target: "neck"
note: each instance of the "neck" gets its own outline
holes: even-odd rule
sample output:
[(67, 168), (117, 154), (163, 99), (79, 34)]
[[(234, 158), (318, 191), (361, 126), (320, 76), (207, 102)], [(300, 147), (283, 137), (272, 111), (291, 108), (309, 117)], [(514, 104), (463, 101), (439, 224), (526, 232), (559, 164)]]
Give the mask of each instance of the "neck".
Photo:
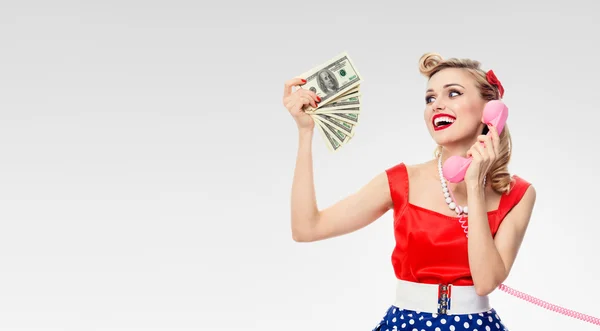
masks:
[[(452, 145), (442, 146), (441, 154), (442, 158), (441, 163), (443, 164), (449, 158), (453, 156), (459, 156), (466, 157), (466, 154), (471, 147), (472, 147), (474, 143), (470, 143), (463, 145)], [(459, 191), (466, 190), (464, 181), (460, 183), (446, 183), (452, 190)], [(484, 180), (484, 187), (485, 185), (485, 178)]]
[(446, 161), (449, 157), (454, 156), (459, 156), (466, 157), (466, 155), (467, 151), (471, 148), (472, 144), (468, 144), (470, 145), (456, 145), (442, 146), (442, 163)]
[[(459, 144), (460, 143), (447, 145), (442, 146), (441, 152), (442, 160), (442, 165), (449, 158), (453, 156), (460, 156), (465, 157), (469, 149), (473, 146), (473, 142), (467, 142), (469, 143)], [(447, 185), (455, 192), (463, 192), (467, 189), (464, 182), (458, 183), (449, 183), (448, 181)]]

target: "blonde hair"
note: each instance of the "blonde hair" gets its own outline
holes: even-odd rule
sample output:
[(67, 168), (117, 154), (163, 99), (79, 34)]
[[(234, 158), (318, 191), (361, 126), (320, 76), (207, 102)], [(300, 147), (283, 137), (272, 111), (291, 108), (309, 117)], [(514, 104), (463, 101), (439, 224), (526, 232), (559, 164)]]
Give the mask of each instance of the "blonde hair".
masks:
[[(485, 100), (497, 100), (501, 98), (498, 88), (487, 81), (486, 74), (480, 67), (480, 62), (469, 59), (462, 59), (452, 58), (444, 60), (438, 53), (426, 53), (420, 58), (419, 65), (420, 72), (429, 79), (435, 74), (443, 69), (452, 68), (457, 68), (464, 69), (472, 75), (480, 92), (480, 96)], [(508, 164), (510, 160), (512, 151), (512, 140), (508, 129), (508, 125), (505, 125), (500, 137), (498, 157), (492, 166), (488, 174), (488, 181), (491, 185), (494, 191), (501, 194), (510, 192), (512, 178), (508, 170)], [(434, 152), (436, 159), (441, 154), (442, 146), (438, 145)]]

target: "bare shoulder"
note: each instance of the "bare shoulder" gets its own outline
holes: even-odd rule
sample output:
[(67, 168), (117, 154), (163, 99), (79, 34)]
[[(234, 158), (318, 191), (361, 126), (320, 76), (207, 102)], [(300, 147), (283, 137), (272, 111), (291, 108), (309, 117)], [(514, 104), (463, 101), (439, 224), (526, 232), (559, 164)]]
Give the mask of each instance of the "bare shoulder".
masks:
[(518, 176), (514, 175), (512, 176), (511, 189), (507, 195), (513, 195), (512, 202), (510, 209), (503, 219), (502, 226), (505, 227), (513, 227), (513, 231), (524, 232), (530, 221), (536, 200), (537, 193), (535, 187), (529, 182)]
[(517, 176), (513, 176), (512, 191), (508, 194), (516, 194), (517, 202), (504, 218), (495, 236), (494, 241), (497, 248), (504, 262), (508, 274), (512, 267), (530, 222), (532, 215), (536, 199), (536, 190), (532, 184)]
[(529, 203), (534, 204), (536, 200), (536, 197), (537, 193), (535, 188), (533, 184), (530, 184), (524, 196), (524, 200), (525, 198)]
[(378, 208), (388, 209), (392, 207), (392, 202), (389, 175), (387, 171), (381, 171), (375, 175), (355, 193), (351, 196), (356, 200), (355, 203), (370, 204), (374, 204)]
[(385, 195), (389, 195), (390, 191), (389, 182), (389, 175), (387, 171), (381, 171), (374, 176), (364, 187), (365, 188), (370, 187), (375, 190), (376, 190)]
[(512, 181), (513, 181), (511, 185), (513, 185), (512, 190), (516, 190), (518, 194), (522, 194), (522, 196), (516, 206), (521, 206), (521, 208), (532, 209), (535, 203), (537, 194), (536, 190), (533, 184), (525, 179), (517, 175), (512, 175)]

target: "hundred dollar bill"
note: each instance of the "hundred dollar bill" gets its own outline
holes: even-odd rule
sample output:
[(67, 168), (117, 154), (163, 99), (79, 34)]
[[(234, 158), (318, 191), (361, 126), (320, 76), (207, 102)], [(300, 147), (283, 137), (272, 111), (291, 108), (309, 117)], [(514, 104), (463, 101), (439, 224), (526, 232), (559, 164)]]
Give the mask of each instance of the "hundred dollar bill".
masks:
[(312, 117), (325, 142), (327, 147), (330, 151), (335, 152), (350, 141), (354, 134), (355, 128), (358, 124), (359, 115), (361, 110), (361, 99), (362, 95), (360, 88), (363, 79), (349, 57), (347, 53), (343, 52), (335, 57), (299, 76), (308, 81), (299, 88), (311, 90), (321, 98), (321, 101), (315, 109), (309, 105), (302, 109)]
[(363, 94), (359, 91), (358, 91), (340, 97), (335, 99), (330, 103), (323, 106), (328, 106), (332, 104), (332, 103), (336, 103), (342, 101), (352, 98), (360, 98), (362, 95)]
[(341, 94), (337, 99), (340, 99), (348, 96), (352, 94), (358, 93), (360, 89), (360, 84), (355, 87)]
[(335, 109), (339, 109), (348, 108), (361, 105), (360, 104), (360, 98), (358, 97), (349, 97), (351, 98), (341, 99), (339, 100), (323, 106), (313, 111), (313, 113), (318, 113), (323, 111), (327, 111)]
[[(310, 90), (317, 94), (321, 99), (317, 109), (331, 102), (340, 96), (345, 94), (354, 92), (363, 81), (362, 77), (346, 52), (344, 52), (324, 63), (299, 76), (305, 79), (306, 83), (302, 85), (302, 88)], [(309, 112), (315, 110), (310, 106), (304, 111)]]
[[(343, 113), (327, 113), (326, 115), (333, 119), (339, 120), (340, 121), (345, 122), (354, 126), (357, 126), (358, 124), (359, 113), (358, 112), (354, 113), (345, 112)], [(315, 115), (318, 117), (319, 115), (320, 114)]]
[[(335, 128), (343, 133), (348, 136), (352, 137), (354, 134), (355, 129), (356, 125), (355, 125), (342, 121), (333, 118), (327, 114), (317, 114), (318, 117), (320, 121), (327, 125), (329, 125)], [(342, 145), (346, 142), (342, 141)]]
[(355, 90), (351, 92), (343, 95), (335, 99), (334, 101), (337, 101), (351, 97), (359, 96), (363, 95), (362, 94), (360, 90)]
[(330, 133), (326, 132), (323, 128), (323, 124), (321, 123), (317, 120), (315, 120), (315, 125), (321, 133), (327, 147), (331, 152), (335, 152), (341, 148), (342, 146), (337, 140), (333, 139)]
[(342, 107), (338, 108), (336, 107), (332, 109), (325, 109), (315, 112), (309, 114), (313, 116), (320, 114), (344, 113), (360, 113), (361, 111), (361, 107), (359, 106), (355, 106), (357, 107)]
[(328, 137), (332, 138), (334, 140), (341, 145), (344, 145), (348, 143), (352, 137), (346, 134), (331, 124), (327, 122), (322, 118), (316, 117), (314, 122), (318, 123), (321, 128), (324, 132), (328, 133)]

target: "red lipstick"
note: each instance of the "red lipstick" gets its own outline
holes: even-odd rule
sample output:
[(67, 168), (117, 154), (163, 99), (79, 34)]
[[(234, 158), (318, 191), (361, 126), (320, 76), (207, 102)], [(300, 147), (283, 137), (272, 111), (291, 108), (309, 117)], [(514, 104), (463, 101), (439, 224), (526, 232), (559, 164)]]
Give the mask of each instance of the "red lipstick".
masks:
[(454, 116), (447, 114), (437, 114), (432, 117), (432, 122), (434, 130), (437, 131), (443, 130), (449, 127), (454, 123), (456, 119)]

